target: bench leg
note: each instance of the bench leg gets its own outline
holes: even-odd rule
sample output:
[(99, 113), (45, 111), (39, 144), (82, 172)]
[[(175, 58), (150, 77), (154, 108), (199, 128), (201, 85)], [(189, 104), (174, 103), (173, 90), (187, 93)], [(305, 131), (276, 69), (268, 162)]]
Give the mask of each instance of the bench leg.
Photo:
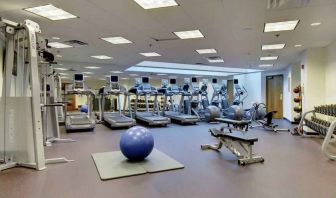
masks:
[(221, 142), (214, 144), (207, 144), (201, 145), (201, 149), (204, 150), (211, 150), (209, 149), (213, 150), (217, 150), (217, 151), (221, 149), (223, 145), (223, 143)]
[(247, 151), (247, 155), (240, 159), (238, 159), (238, 164), (241, 165), (245, 165), (255, 163), (260, 163), (264, 162), (264, 158), (260, 156), (254, 156), (252, 150), (252, 145), (241, 144), (242, 148), (244, 148), (245, 151)]

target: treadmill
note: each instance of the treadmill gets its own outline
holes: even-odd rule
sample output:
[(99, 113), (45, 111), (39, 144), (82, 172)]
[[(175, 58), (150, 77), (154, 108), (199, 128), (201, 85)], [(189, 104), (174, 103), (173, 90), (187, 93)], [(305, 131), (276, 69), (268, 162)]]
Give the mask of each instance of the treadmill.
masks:
[(65, 127), (67, 132), (74, 131), (87, 131), (92, 130), (94, 129), (96, 124), (94, 120), (91, 117), (92, 96), (95, 94), (90, 90), (85, 88), (84, 79), (84, 78), (83, 74), (74, 74), (74, 82), (72, 90), (68, 90), (66, 94), (69, 95), (83, 95), (87, 96), (88, 109), (88, 113), (80, 112), (67, 112), (66, 114), (66, 118)]
[[(143, 122), (150, 126), (166, 126), (170, 123), (170, 119), (166, 117), (159, 115), (159, 109), (157, 97), (162, 94), (158, 93), (157, 89), (153, 87), (149, 84), (149, 78), (147, 77), (142, 77), (142, 83), (137, 85), (136, 81), (136, 86), (130, 89), (129, 91), (131, 94), (135, 94), (136, 97), (134, 106), (135, 118), (137, 120), (141, 122)], [(144, 97), (146, 110), (143, 112), (138, 111), (138, 101), (140, 97)], [(152, 97), (150, 96), (155, 96), (154, 103), (154, 108), (153, 112), (150, 112), (149, 110), (148, 97)]]
[[(184, 113), (183, 109), (181, 107), (184, 106), (184, 109), (191, 109), (185, 105), (190, 105), (190, 101), (191, 95), (188, 91), (189, 90), (182, 90), (178, 87), (176, 83), (176, 79), (170, 79), (170, 84), (167, 88), (164, 94), (165, 95), (164, 102), (163, 115), (171, 119), (172, 121), (177, 122), (183, 124), (195, 124), (199, 121), (199, 117), (195, 115), (191, 115), (191, 111), (187, 111), (187, 113)], [(181, 96), (181, 98), (179, 106), (180, 108), (176, 109), (174, 107), (173, 96), (175, 96), (177, 95)], [(189, 86), (190, 80), (186, 78), (184, 83)], [(170, 100), (170, 104), (168, 108), (168, 111), (166, 111), (167, 103), (168, 99)], [(163, 80), (163, 90), (165, 86), (164, 84), (168, 81)], [(187, 101), (185, 101), (185, 97), (187, 97)]]
[[(99, 102), (100, 117), (104, 123), (108, 125), (112, 128), (129, 127), (136, 125), (136, 121), (134, 119), (127, 117), (121, 113), (121, 95), (124, 94), (126, 89), (119, 84), (119, 80), (118, 76), (111, 76), (106, 78), (106, 86), (102, 89), (105, 90), (101, 94), (101, 98)], [(117, 100), (118, 112), (106, 112), (104, 111), (105, 103), (106, 98), (110, 96), (117, 96)]]

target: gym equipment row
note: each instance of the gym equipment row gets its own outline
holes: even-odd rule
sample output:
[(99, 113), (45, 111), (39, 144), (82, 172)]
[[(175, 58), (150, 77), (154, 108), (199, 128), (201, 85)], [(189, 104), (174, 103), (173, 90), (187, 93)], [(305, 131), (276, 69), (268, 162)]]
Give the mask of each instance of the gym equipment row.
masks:
[[(322, 146), (322, 152), (327, 158), (335, 160), (336, 159), (336, 155), (331, 152), (329, 148), (330, 144), (336, 141), (335, 138), (336, 138), (335, 134), (336, 130), (336, 104), (330, 105), (323, 105), (314, 107), (314, 110), (308, 111), (304, 113), (299, 125), (296, 131), (300, 136), (307, 137), (320, 137), (324, 139)], [(309, 131), (309, 129), (312, 130), (314, 131)]]

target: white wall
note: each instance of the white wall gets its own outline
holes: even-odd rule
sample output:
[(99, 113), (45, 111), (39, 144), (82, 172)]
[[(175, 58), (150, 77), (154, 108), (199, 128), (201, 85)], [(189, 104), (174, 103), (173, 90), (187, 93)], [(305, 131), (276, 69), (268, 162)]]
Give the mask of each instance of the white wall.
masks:
[(336, 102), (336, 88), (335, 84), (336, 80), (336, 41), (335, 41), (327, 47), (326, 52), (326, 59), (325, 78), (325, 103), (329, 104), (333, 103), (334, 105)]

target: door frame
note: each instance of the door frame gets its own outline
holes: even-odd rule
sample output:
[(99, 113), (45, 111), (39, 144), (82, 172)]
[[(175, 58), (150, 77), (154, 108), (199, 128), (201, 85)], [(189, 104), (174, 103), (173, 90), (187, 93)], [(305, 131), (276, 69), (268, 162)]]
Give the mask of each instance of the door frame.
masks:
[[(281, 99), (282, 106), (281, 104), (282, 119), (284, 116), (284, 104), (283, 100), (284, 96), (283, 97), (284, 93), (284, 75), (282, 74), (277, 74), (273, 75), (269, 75), (265, 76), (266, 86), (266, 107), (268, 107), (267, 103), (269, 95), (268, 97), (268, 78), (270, 77), (274, 77), (272, 78), (279, 76), (283, 77), (282, 78), (282, 101)], [(269, 109), (266, 110), (269, 111)]]

